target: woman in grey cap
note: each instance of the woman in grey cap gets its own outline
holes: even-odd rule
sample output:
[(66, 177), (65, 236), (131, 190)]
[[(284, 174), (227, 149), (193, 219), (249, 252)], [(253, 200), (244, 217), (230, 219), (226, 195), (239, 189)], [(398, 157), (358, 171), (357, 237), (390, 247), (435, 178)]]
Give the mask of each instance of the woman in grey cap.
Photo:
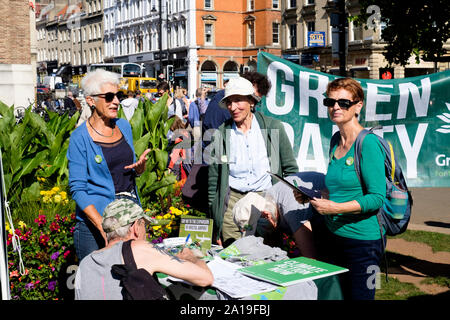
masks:
[(226, 87), (224, 96), (219, 105), (229, 111), (231, 118), (221, 125), (215, 133), (208, 149), (210, 151), (208, 179), (208, 201), (210, 217), (214, 219), (214, 238), (220, 244), (226, 246), (236, 239), (240, 238), (240, 231), (234, 222), (232, 213), (234, 204), (249, 192), (261, 192), (267, 190), (275, 182), (267, 172), (268, 171), (284, 176), (296, 173), (298, 168), (289, 139), (281, 122), (255, 111), (254, 105), (260, 100), (256, 94), (252, 83), (246, 79), (239, 77), (230, 80)]

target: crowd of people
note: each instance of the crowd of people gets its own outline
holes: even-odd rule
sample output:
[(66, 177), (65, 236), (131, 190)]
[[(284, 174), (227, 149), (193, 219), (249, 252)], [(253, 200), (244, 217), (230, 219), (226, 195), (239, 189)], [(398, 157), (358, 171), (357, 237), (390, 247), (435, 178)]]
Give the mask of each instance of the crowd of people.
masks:
[[(382, 240), (375, 214), (383, 204), (386, 188), (384, 177), (384, 153), (377, 139), (371, 136), (364, 140), (361, 155), (361, 172), (366, 185), (362, 188), (353, 166), (354, 152), (353, 144), (359, 132), (363, 129), (358, 120), (364, 101), (364, 93), (359, 83), (351, 78), (340, 78), (329, 83), (323, 103), (327, 109), (330, 120), (339, 127), (340, 141), (330, 152), (330, 160), (327, 173), (300, 172), (288, 137), (281, 122), (260, 112), (261, 98), (267, 94), (271, 86), (270, 79), (256, 72), (249, 72), (231, 80), (208, 101), (205, 88), (196, 89), (194, 100), (189, 99), (184, 89), (178, 87), (171, 95), (168, 83), (161, 81), (155, 94), (148, 97), (154, 102), (167, 94), (168, 119), (175, 118), (167, 138), (175, 144), (183, 140), (183, 136), (174, 134), (177, 130), (199, 137), (207, 130), (216, 129), (210, 143), (220, 148), (211, 148), (210, 159), (217, 159), (208, 164), (207, 195), (208, 209), (207, 216), (214, 220), (213, 239), (215, 243), (224, 247), (245, 236), (252, 234), (273, 240), (281, 230), (292, 235), (301, 255), (350, 269), (339, 278), (345, 299), (374, 299), (375, 288), (368, 285), (369, 267), (378, 266), (383, 252)], [(129, 122), (138, 103), (139, 95), (129, 91), (127, 99), (118, 101), (118, 76), (102, 69), (86, 74), (82, 82), (86, 102), (91, 112), (72, 134), (67, 155), (69, 163), (69, 186), (76, 205), (77, 221), (74, 234), (76, 253), (81, 262), (76, 283), (77, 297), (81, 299), (120, 299), (120, 281), (111, 275), (111, 267), (124, 261), (125, 249), (129, 250), (138, 268), (143, 268), (151, 275), (158, 271), (184, 279), (201, 286), (209, 286), (213, 280), (208, 268), (187, 249), (177, 257), (169, 257), (143, 239), (146, 217), (141, 206), (135, 179), (145, 171), (147, 150), (136, 156)], [(182, 166), (188, 150), (175, 147), (168, 162), (170, 168), (180, 180), (189, 178), (189, 172)], [(279, 182), (269, 172), (284, 177), (289, 181), (310, 189), (321, 190), (322, 197), (311, 199)], [(116, 117), (121, 106), (124, 110), (127, 120)]]

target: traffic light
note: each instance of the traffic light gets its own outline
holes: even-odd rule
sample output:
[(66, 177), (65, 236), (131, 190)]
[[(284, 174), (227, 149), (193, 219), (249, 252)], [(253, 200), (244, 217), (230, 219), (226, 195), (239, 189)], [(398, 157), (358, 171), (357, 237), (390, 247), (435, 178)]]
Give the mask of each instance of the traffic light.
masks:
[(169, 81), (173, 81), (174, 79), (174, 70), (173, 65), (167, 65), (166, 69), (167, 73), (167, 77)]

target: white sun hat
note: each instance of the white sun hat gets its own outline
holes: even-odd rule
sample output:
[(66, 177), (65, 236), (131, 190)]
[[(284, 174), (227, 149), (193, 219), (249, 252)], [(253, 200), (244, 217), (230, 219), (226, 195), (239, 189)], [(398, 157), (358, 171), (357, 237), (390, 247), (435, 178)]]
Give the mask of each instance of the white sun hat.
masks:
[(225, 102), (228, 97), (234, 95), (251, 96), (256, 102), (260, 102), (260, 98), (256, 94), (253, 85), (250, 81), (242, 77), (237, 77), (235, 78), (231, 78), (227, 84), (225, 88), (225, 94), (219, 103), (220, 107), (227, 109), (227, 106)]
[(271, 196), (267, 195), (263, 196), (254, 192), (250, 192), (238, 201), (237, 201), (233, 208), (233, 219), (235, 223), (241, 231), (244, 236), (254, 235), (257, 228), (258, 220), (261, 216), (261, 211), (269, 211), (274, 218), (276, 214), (276, 206), (275, 202)]

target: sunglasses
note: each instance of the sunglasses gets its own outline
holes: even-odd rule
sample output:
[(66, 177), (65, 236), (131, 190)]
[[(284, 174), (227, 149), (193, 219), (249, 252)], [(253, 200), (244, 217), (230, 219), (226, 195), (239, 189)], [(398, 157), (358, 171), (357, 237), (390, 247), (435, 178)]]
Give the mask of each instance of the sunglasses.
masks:
[(106, 102), (109, 103), (113, 101), (115, 96), (116, 97), (119, 99), (119, 92), (115, 93), (111, 92), (106, 92), (108, 93), (96, 94), (95, 94), (91, 96), (97, 97), (97, 96), (105, 99)]
[(346, 99), (341, 99), (337, 100), (330, 98), (326, 98), (323, 100), (323, 104), (328, 107), (333, 107), (337, 101), (339, 107), (347, 109), (356, 104), (360, 101), (357, 100), (353, 101)]

